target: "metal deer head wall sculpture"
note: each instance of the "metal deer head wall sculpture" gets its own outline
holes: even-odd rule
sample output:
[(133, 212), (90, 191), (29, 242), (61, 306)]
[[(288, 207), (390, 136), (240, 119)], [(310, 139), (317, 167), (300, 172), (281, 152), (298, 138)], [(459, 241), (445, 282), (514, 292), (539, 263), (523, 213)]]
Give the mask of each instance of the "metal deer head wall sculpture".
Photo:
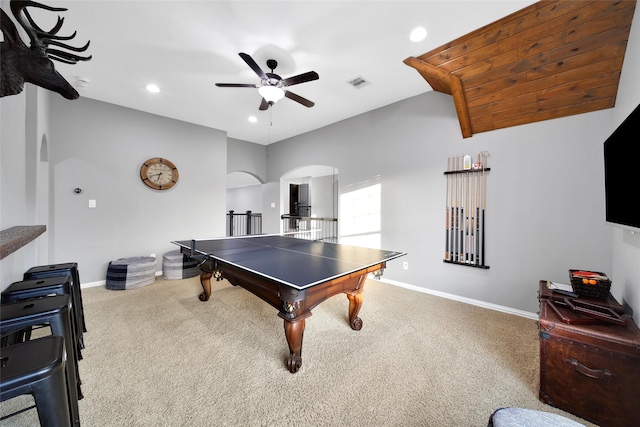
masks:
[(50, 31), (45, 31), (37, 26), (27, 11), (26, 7), (35, 7), (56, 12), (68, 10), (64, 8), (55, 8), (32, 1), (18, 1), (12, 0), (10, 4), (11, 11), (17, 21), (27, 33), (30, 39), (30, 46), (26, 45), (22, 40), (15, 25), (4, 11), (0, 9), (1, 18), (0, 27), (5, 38), (0, 44), (0, 97), (18, 94), (23, 91), (24, 83), (28, 82), (60, 94), (67, 99), (77, 99), (79, 94), (55, 69), (52, 60), (70, 64), (90, 60), (92, 56), (84, 57), (49, 46), (56, 46), (74, 52), (84, 52), (89, 47), (90, 41), (84, 47), (74, 47), (61, 42), (74, 39), (76, 32), (68, 36), (62, 36), (56, 35), (63, 25), (64, 19), (59, 16), (56, 24)]

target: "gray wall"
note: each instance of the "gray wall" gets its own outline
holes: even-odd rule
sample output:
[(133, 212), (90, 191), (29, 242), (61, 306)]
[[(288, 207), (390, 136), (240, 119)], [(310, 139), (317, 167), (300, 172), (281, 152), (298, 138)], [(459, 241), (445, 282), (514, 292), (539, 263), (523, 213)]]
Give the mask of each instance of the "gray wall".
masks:
[(263, 233), (270, 234), (279, 233), (280, 231), (281, 214), (280, 209), (280, 182), (268, 182), (262, 185), (262, 209)]
[[(226, 169), (220, 159), (226, 159), (226, 134), (220, 131), (83, 98), (70, 102), (58, 97), (51, 97), (51, 117), (50, 160), (52, 179), (52, 225), (50, 233), (51, 255), (54, 262), (79, 262), (83, 283), (104, 280), (109, 261), (124, 257), (157, 255), (160, 272), (163, 253), (178, 248), (169, 241), (185, 239), (224, 235)], [(140, 178), (140, 168), (143, 162), (151, 157), (166, 157), (178, 167), (179, 181), (173, 188), (163, 191), (149, 189)], [(96, 200), (97, 208), (88, 208), (89, 199)], [(83, 189), (81, 194), (74, 194), (75, 187)]]
[(338, 176), (336, 170), (336, 176), (329, 175), (318, 177), (312, 177), (310, 183), (310, 198), (312, 207), (311, 212), (313, 216), (320, 218), (335, 218), (338, 216), (337, 183)]
[[(262, 183), (266, 181), (266, 146), (256, 144), (232, 138), (229, 137), (227, 147), (226, 169), (227, 173), (238, 172), (243, 172), (251, 174), (255, 177)], [(225, 168), (224, 164), (220, 162), (220, 167)]]
[(238, 188), (227, 189), (226, 204), (226, 211), (233, 210), (236, 214), (240, 213), (244, 213), (249, 210), (255, 213), (262, 213), (263, 204), (262, 201), (262, 185), (249, 185), (251, 186), (237, 187)]
[[(462, 139), (451, 96), (430, 92), (268, 147), (267, 169), (269, 181), (273, 181), (286, 172), (313, 159), (314, 163), (331, 164), (339, 169), (339, 193), (377, 182), (382, 184), (382, 248), (408, 252), (409, 270), (403, 270), (401, 260), (389, 263), (384, 278), (530, 312), (537, 312), (536, 290), (540, 278), (567, 282), (569, 268), (586, 268), (611, 272), (611, 228), (604, 223), (602, 143), (612, 130), (612, 110), (604, 111), (475, 135), (468, 139)], [(445, 170), (448, 156), (463, 153), (475, 154), (484, 149), (490, 152), (486, 217), (486, 257), (490, 270), (485, 270), (443, 263), (445, 235)], [(589, 210), (575, 200), (588, 200), (592, 202)]]

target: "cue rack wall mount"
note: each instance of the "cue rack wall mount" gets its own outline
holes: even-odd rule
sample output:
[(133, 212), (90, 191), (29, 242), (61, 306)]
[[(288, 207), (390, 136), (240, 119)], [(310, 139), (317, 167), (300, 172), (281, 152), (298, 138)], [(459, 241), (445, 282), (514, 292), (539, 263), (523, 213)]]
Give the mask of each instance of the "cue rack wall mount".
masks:
[(487, 166), (488, 152), (484, 151), (477, 154), (475, 162), (470, 155), (464, 155), (448, 156), (447, 161), (447, 169), (444, 173), (446, 180), (446, 218), (445, 227), (446, 241), (444, 262), (473, 267), (487, 269), (485, 247), (485, 216), (487, 181), (487, 173), (491, 170)]

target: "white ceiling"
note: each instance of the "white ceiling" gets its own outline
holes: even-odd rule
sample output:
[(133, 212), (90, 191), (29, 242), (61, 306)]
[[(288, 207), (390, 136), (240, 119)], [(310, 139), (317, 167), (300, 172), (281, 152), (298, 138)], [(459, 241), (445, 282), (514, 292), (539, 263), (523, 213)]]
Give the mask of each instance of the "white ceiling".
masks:
[[(115, 1), (63, 1), (41, 0), (48, 5), (69, 8), (59, 14), (65, 18), (60, 35), (78, 33), (72, 44), (78, 46), (91, 41), (88, 52), (94, 59), (74, 65), (55, 63), (56, 68), (74, 86), (79, 77), (89, 81), (88, 87), (79, 90), (81, 96), (226, 131), (229, 137), (265, 145), (298, 135), (431, 90), (423, 78), (402, 61), (409, 56), (417, 56), (533, 3), (525, 0), (427, 1), (156, 1), (145, 0)], [(319, 80), (292, 86), (289, 90), (314, 102), (316, 106), (308, 108), (286, 98), (267, 111), (258, 111), (261, 99), (254, 88), (217, 88), (214, 83), (259, 83), (259, 78), (239, 56), (239, 52), (249, 53), (266, 73), (266, 60), (273, 57), (279, 64), (275, 72), (284, 78), (310, 71), (317, 71)], [(37, 23), (46, 30), (53, 26), (57, 13), (30, 8)], [(423, 25), (429, 33), (424, 41), (415, 44), (409, 40), (410, 30)], [(356, 90), (346, 82), (360, 75), (371, 84)], [(144, 89), (148, 83), (156, 83), (162, 91), (154, 95)], [(257, 123), (248, 123), (250, 114), (259, 118)]]

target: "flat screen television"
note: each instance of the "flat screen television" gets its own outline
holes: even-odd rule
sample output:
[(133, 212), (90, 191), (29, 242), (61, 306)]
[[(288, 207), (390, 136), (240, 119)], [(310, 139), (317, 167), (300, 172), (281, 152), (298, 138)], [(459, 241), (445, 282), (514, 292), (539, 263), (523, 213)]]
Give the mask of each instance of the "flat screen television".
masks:
[(640, 129), (640, 104), (634, 110), (604, 143), (605, 204), (606, 210), (606, 221), (640, 231), (640, 210), (637, 205), (640, 200), (640, 143), (637, 139)]

